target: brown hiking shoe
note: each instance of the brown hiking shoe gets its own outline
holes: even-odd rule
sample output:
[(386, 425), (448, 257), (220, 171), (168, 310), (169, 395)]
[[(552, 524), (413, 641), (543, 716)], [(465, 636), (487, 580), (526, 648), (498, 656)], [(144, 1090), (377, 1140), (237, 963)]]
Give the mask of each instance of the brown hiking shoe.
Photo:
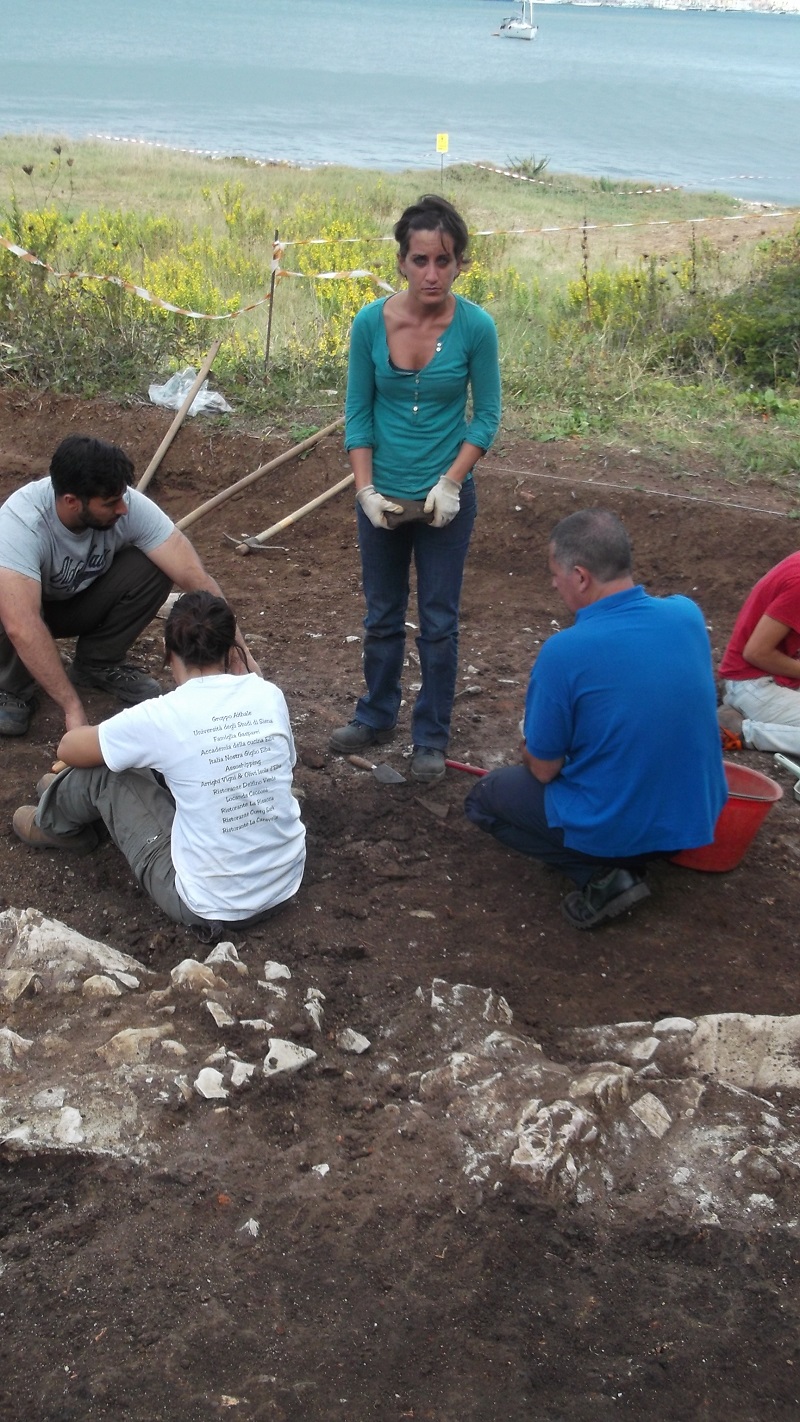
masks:
[(93, 826), (89, 824), (71, 835), (58, 835), (47, 832), (36, 823), (37, 806), (24, 805), (18, 808), (14, 814), (12, 822), (13, 829), (18, 838), (29, 847), (38, 848), (55, 848), (68, 850), (81, 855), (90, 853), (97, 849), (99, 842), (97, 834)]

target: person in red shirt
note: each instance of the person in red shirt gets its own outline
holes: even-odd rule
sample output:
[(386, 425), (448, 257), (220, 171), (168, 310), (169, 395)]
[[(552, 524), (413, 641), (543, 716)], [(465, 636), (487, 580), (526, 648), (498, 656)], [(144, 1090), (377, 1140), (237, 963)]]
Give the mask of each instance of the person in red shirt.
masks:
[(740, 738), (745, 747), (761, 750), (800, 753), (800, 551), (788, 556), (763, 576), (751, 591), (739, 613), (719, 670), (724, 692), (719, 718), (722, 729)]

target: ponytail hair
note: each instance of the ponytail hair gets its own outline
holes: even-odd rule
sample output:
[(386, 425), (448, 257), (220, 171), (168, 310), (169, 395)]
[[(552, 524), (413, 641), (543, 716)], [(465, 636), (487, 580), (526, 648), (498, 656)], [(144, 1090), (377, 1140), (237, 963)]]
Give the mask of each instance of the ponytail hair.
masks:
[(176, 602), (167, 617), (164, 634), (165, 652), (165, 665), (171, 654), (178, 656), (186, 666), (201, 668), (222, 662), (227, 670), (231, 654), (235, 652), (245, 661), (244, 650), (236, 640), (236, 620), (233, 612), (226, 600), (203, 589), (183, 594)]

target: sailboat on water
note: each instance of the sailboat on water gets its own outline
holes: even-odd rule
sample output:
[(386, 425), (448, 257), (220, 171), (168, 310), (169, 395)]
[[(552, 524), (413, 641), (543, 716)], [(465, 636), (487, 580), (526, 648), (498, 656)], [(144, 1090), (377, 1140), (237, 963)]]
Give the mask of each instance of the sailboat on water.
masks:
[(505, 18), (501, 21), (499, 30), (494, 33), (501, 37), (521, 39), (530, 41), (534, 39), (538, 29), (533, 20), (533, 0), (520, 0), (520, 13)]

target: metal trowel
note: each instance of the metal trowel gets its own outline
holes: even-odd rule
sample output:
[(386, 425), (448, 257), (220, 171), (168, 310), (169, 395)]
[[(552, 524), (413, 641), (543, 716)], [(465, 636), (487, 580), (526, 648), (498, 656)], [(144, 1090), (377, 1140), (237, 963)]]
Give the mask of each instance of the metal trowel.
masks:
[(793, 791), (794, 797), (796, 801), (800, 801), (800, 765), (777, 752), (774, 756), (775, 763), (787, 770), (795, 776), (796, 780)]
[(347, 758), (350, 763), (360, 769), (370, 770), (378, 781), (385, 784), (393, 784), (406, 783), (406, 778), (392, 767), (384, 763), (376, 763), (357, 755), (349, 755)]

